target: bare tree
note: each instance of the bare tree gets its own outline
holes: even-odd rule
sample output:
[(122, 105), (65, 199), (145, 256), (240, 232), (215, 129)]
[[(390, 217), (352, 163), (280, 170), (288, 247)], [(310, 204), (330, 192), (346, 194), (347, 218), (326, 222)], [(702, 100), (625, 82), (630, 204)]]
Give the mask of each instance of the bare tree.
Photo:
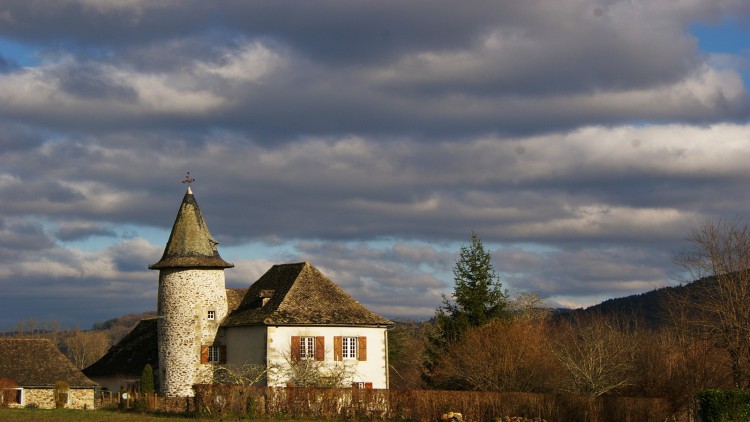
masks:
[(226, 365), (218, 365), (214, 367), (213, 379), (214, 383), (223, 384), (255, 385), (265, 380), (269, 369), (266, 365), (246, 363), (238, 367)]
[(77, 329), (67, 336), (64, 340), (66, 354), (78, 369), (82, 369), (88, 366), (103, 356), (107, 351), (110, 345), (108, 336), (105, 332), (99, 331), (92, 331), (88, 332)]
[(733, 382), (736, 387), (745, 387), (749, 385), (747, 365), (750, 361), (750, 226), (741, 222), (707, 221), (694, 230), (689, 238), (690, 246), (676, 256), (676, 262), (684, 267), (692, 280), (696, 280), (692, 287), (692, 292), (677, 295), (675, 307), (686, 312), (685, 318), (695, 333), (713, 342), (715, 346), (725, 351), (729, 357)]
[(534, 305), (525, 310), (520, 301), (513, 318), (496, 319), (480, 327), (469, 328), (460, 340), (448, 343), (446, 352), (441, 356), (434, 373), (437, 381), (470, 390), (491, 391), (541, 392), (549, 391), (552, 386), (550, 382), (559, 371), (559, 366), (549, 351), (548, 321), (543, 312), (537, 312)]
[(321, 387), (340, 388), (350, 386), (356, 372), (356, 368), (352, 365), (342, 362), (337, 362), (333, 363), (308, 359), (288, 359), (287, 364), (277, 370), (282, 372), (285, 379), (294, 386), (299, 387)]
[(574, 315), (571, 320), (557, 328), (557, 337), (553, 346), (553, 352), (565, 370), (565, 375), (561, 380), (561, 389), (571, 393), (597, 396), (616, 391), (632, 383), (635, 346), (633, 341), (634, 329), (627, 321), (599, 315), (584, 317)]
[(680, 327), (667, 326), (656, 330), (642, 330), (631, 338), (636, 346), (634, 383), (623, 392), (630, 396), (653, 397), (666, 397), (673, 407), (673, 412), (688, 415), (696, 415), (697, 407), (696, 395), (701, 389), (731, 386), (731, 380), (726, 368), (726, 358), (708, 341), (691, 335)]
[(421, 366), (425, 345), (425, 330), (428, 324), (427, 322), (406, 321), (408, 322), (398, 322), (394, 328), (388, 330), (388, 359), (390, 375), (390, 389), (420, 389), (424, 386), (421, 377)]

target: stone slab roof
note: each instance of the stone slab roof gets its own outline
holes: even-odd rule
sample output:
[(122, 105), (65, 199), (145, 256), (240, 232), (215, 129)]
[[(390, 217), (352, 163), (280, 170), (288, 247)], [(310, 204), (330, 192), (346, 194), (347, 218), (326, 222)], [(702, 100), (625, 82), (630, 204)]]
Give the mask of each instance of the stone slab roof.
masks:
[(71, 363), (68, 358), (61, 353), (49, 339), (27, 338), (0, 338), (0, 378), (14, 380), (20, 387), (47, 387), (52, 388), (56, 382), (63, 381), (69, 384), (71, 388), (92, 388), (98, 385), (88, 378)]
[(228, 312), (235, 310), (241, 303), (244, 297), (248, 290), (248, 288), (226, 288)]
[(228, 327), (250, 325), (336, 325), (393, 326), (393, 322), (369, 310), (355, 300), (313, 266), (305, 262), (289, 264), (274, 265), (249, 288), (240, 306), (228, 315), (221, 326)]
[(82, 370), (85, 375), (91, 377), (107, 377), (112, 376), (139, 377), (147, 363), (156, 371), (158, 365), (157, 318), (143, 319), (124, 337), (116, 345), (112, 346), (106, 354), (95, 363)]
[(158, 262), (148, 267), (152, 269), (208, 267), (211, 268), (229, 268), (235, 266), (223, 260), (220, 256), (217, 249), (218, 242), (213, 239), (204, 220), (192, 191), (188, 188), (180, 207), (162, 257)]

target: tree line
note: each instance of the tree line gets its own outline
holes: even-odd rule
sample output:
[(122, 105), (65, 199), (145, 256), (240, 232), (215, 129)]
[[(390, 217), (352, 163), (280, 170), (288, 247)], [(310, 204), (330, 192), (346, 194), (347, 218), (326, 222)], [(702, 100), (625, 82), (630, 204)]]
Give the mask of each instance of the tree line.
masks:
[(14, 325), (6, 327), (1, 335), (5, 337), (18, 337), (47, 338), (61, 350), (78, 369), (82, 369), (92, 364), (101, 358), (106, 352), (132, 329), (141, 319), (156, 316), (155, 311), (139, 314), (130, 314), (103, 322), (94, 324), (93, 330), (83, 330), (79, 328), (71, 329), (63, 328), (59, 322), (54, 320), (42, 321), (32, 318), (18, 321)]
[(675, 412), (694, 410), (696, 393), (707, 388), (750, 388), (750, 227), (742, 222), (708, 221), (691, 233), (687, 247), (674, 258), (685, 270), (686, 281), (698, 280), (684, 288), (671, 290), (662, 306), (659, 324), (644, 323), (643, 315), (578, 311), (561, 313), (545, 308), (537, 295), (524, 293), (511, 297), (505, 289), (477, 233), (472, 233), (471, 242), (461, 248), (454, 270), (454, 288), (450, 297), (445, 297), (430, 322), (402, 322), (389, 332), (390, 387), (400, 389), (432, 389), (551, 393), (569, 393), (592, 396), (617, 395), (667, 398)]

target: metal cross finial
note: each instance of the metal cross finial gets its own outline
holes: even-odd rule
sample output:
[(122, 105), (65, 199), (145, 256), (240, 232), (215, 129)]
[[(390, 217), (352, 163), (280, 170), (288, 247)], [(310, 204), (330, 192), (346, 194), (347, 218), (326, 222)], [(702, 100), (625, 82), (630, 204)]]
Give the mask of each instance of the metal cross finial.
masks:
[(194, 183), (195, 179), (190, 177), (190, 172), (187, 172), (187, 173), (184, 180), (182, 182), (183, 184), (187, 183), (189, 186), (193, 181)]

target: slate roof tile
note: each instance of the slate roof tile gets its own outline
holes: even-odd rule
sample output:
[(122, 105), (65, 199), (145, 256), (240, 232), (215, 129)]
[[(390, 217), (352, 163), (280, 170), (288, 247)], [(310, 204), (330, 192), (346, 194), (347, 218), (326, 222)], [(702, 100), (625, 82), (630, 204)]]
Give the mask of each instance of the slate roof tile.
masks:
[(225, 319), (222, 326), (227, 327), (249, 325), (367, 325), (382, 326), (393, 325), (393, 322), (369, 310), (355, 300), (308, 262), (274, 265), (249, 288), (240, 306)]

